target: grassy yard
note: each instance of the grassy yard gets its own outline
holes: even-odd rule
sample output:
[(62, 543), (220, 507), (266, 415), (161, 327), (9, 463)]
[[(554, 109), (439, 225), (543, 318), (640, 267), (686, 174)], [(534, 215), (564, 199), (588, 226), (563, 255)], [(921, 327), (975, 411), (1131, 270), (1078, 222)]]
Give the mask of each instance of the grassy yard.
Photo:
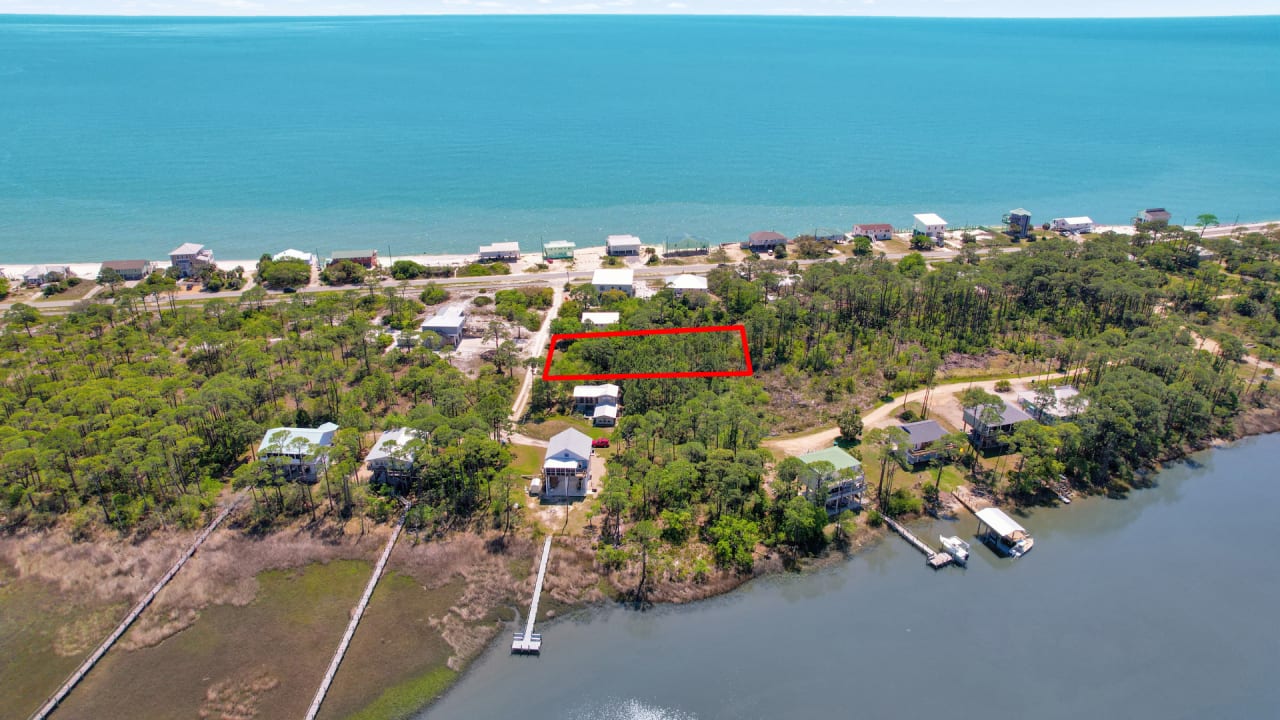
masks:
[(601, 428), (593, 427), (589, 421), (579, 416), (552, 416), (539, 423), (530, 423), (519, 426), (517, 432), (541, 440), (548, 440), (556, 434), (570, 428), (576, 429), (586, 434), (592, 438), (609, 437), (612, 432), (612, 428)]
[(526, 445), (512, 444), (508, 449), (512, 451), (514, 458), (510, 467), (521, 475), (535, 476), (540, 474), (543, 453), (543, 449)]

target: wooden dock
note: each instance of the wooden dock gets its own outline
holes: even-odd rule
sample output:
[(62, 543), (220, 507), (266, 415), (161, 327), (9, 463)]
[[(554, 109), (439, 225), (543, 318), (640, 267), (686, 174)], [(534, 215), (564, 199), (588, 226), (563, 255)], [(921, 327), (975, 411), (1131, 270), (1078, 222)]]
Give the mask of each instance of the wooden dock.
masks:
[(525, 630), (521, 633), (514, 633), (512, 647), (512, 653), (523, 654), (539, 654), (541, 646), (541, 635), (533, 632), (540, 596), (542, 590), (551, 547), (552, 537), (548, 536), (545, 541), (541, 560), (526, 624)]
[(948, 566), (952, 561), (950, 554), (937, 552), (900, 524), (887, 516), (882, 516), (885, 523), (910, 544), (925, 555), (927, 563), (933, 570)]

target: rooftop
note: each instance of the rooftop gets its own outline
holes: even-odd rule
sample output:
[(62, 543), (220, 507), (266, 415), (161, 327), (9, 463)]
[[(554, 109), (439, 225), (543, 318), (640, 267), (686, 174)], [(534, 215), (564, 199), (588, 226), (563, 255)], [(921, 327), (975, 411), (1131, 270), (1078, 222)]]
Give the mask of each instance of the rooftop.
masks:
[(619, 386), (612, 384), (605, 384), (601, 385), (590, 385), (576, 386), (573, 391), (574, 398), (581, 398), (618, 397), (620, 390)]
[(545, 457), (549, 458), (565, 450), (583, 459), (590, 457), (591, 453), (591, 438), (577, 429), (569, 428), (551, 437), (548, 443)]
[(271, 259), (275, 261), (286, 260), (301, 260), (308, 263), (315, 263), (315, 254), (309, 253), (291, 248), (289, 248), (273, 255)]
[(377, 254), (375, 249), (360, 249), (356, 250), (333, 251), (331, 254), (331, 259), (336, 260), (348, 259), (367, 258), (372, 257)]
[(799, 456), (798, 459), (807, 464), (811, 464), (822, 461), (831, 463), (837, 471), (847, 468), (859, 469), (862, 463), (841, 448), (834, 446)]
[(779, 241), (786, 241), (787, 237), (777, 232), (771, 231), (759, 231), (749, 234), (749, 241), (752, 243), (759, 243)]
[(512, 253), (510, 252), (520, 253), (519, 243), (514, 241), (500, 242), (488, 245), (480, 246), (479, 253)]
[[(405, 427), (384, 431), (380, 436), (377, 442), (366, 457), (366, 462), (374, 461), (392, 457), (397, 447), (402, 447), (419, 437), (417, 431)], [(412, 453), (406, 453), (402, 456), (407, 460), (412, 461), (413, 457)]]
[(920, 213), (913, 216), (918, 222), (927, 225), (947, 225), (946, 221), (938, 215), (933, 213)]
[(626, 234), (622, 235), (609, 235), (606, 239), (606, 244), (608, 247), (627, 246), (639, 246), (641, 243), (641, 239), (633, 235)]
[(422, 325), (422, 329), (443, 328), (459, 328), (465, 323), (466, 316), (465, 307), (462, 303), (455, 303), (441, 309), (433, 316), (425, 320)]
[(898, 427), (907, 432), (913, 445), (926, 445), (944, 437), (947, 433), (935, 420), (923, 420), (916, 422), (903, 424)]
[(592, 278), (592, 284), (598, 286), (629, 286), (634, 284), (634, 274), (633, 270), (628, 268), (620, 269), (601, 268), (594, 271)]
[(976, 516), (1001, 537), (1008, 538), (1019, 534), (1028, 535), (1027, 531), (1019, 524), (998, 508), (988, 507), (977, 511)]
[(201, 244), (189, 242), (183, 244), (169, 253), (170, 256), (179, 255), (194, 255), (200, 253), (205, 247)]
[(686, 290), (707, 290), (708, 286), (707, 278), (689, 274), (682, 274), (669, 279), (667, 282), (668, 287), (675, 289)]
[(615, 324), (620, 321), (620, 312), (583, 312), (581, 316), (581, 322), (601, 326)]
[(293, 451), (294, 442), (303, 441), (309, 446), (323, 447), (332, 445), (332, 435), (340, 427), (332, 422), (327, 422), (315, 428), (281, 427), (269, 429), (265, 434), (258, 448), (259, 453), (269, 452), (273, 449), (277, 452), (289, 453)]
[(1077, 216), (1075, 217), (1067, 217), (1062, 219), (1067, 223), (1073, 225), (1080, 224), (1094, 224), (1091, 218), (1087, 216)]
[(1027, 210), (1023, 208), (1017, 208), (1012, 210), (1008, 213), (1011, 215), (1028, 216), (1029, 217), (1031, 213)]
[[(557, 249), (574, 248), (577, 246), (573, 242), (562, 240), (550, 241), (552, 242), (545, 243), (544, 248), (547, 249)], [(518, 243), (514, 243), (518, 247)]]
[[(1007, 425), (1033, 419), (1025, 411), (1005, 401), (1001, 413), (1001, 418), (993, 425), (998, 426)], [(990, 406), (976, 406), (978, 407), (965, 409), (971, 410), (974, 417), (980, 420), (984, 408)]]
[(855, 225), (855, 228), (861, 228), (868, 231), (887, 231), (891, 232), (893, 229), (893, 225), (886, 223), (862, 223)]
[(149, 260), (114, 260), (103, 262), (101, 267), (117, 270), (141, 270), (146, 268), (150, 264)]

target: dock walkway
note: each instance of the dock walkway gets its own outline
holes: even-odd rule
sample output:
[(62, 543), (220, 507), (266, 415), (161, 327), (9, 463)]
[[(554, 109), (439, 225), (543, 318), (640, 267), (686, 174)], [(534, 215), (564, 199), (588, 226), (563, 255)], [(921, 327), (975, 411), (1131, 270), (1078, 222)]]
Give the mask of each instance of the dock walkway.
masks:
[(320, 686), (306, 714), (306, 720), (313, 720), (317, 715), (330, 686), (343, 659), (379, 579), (383, 572), (405, 523), (409, 507), (407, 504), (374, 569), (371, 577), (361, 597), (352, 614), (339, 646), (333, 657)]
[(213, 532), (238, 505), (244, 496), (242, 494), (235, 497), (198, 536), (167, 572), (138, 602), (113, 631), (41, 707), (32, 716), (32, 720), (44, 720), (66, 697), (71, 691), (91, 670), (129, 628), (162, 590), (177, 574)]
[(930, 567), (936, 569), (944, 567), (952, 562), (950, 554), (936, 552), (924, 542), (918, 538), (903, 526), (887, 516), (882, 516), (885, 523), (910, 544), (925, 555), (927, 563)]
[(552, 537), (548, 536), (545, 541), (540, 565), (524, 633), (514, 633), (512, 648), (512, 653), (531, 654), (540, 654), (541, 640), (540, 635), (533, 632), (541, 592), (543, 585), (551, 547)]

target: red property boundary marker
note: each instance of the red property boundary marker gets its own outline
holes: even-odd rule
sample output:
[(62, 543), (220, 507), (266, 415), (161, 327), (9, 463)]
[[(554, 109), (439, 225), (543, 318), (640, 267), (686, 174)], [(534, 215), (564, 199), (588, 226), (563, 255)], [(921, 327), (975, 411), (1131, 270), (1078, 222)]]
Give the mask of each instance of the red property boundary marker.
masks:
[[(711, 326), (692, 328), (671, 328), (583, 333), (565, 333), (552, 335), (549, 349), (542, 376), (545, 381), (649, 379), (712, 377), (728, 377), (751, 376), (753, 372), (745, 326), (739, 325)], [(551, 375), (551, 368), (555, 347), (558, 341), (563, 340), (616, 337), (702, 333), (708, 332), (737, 332), (741, 338), (746, 370), (669, 372), (649, 373), (616, 373), (561, 375)]]

